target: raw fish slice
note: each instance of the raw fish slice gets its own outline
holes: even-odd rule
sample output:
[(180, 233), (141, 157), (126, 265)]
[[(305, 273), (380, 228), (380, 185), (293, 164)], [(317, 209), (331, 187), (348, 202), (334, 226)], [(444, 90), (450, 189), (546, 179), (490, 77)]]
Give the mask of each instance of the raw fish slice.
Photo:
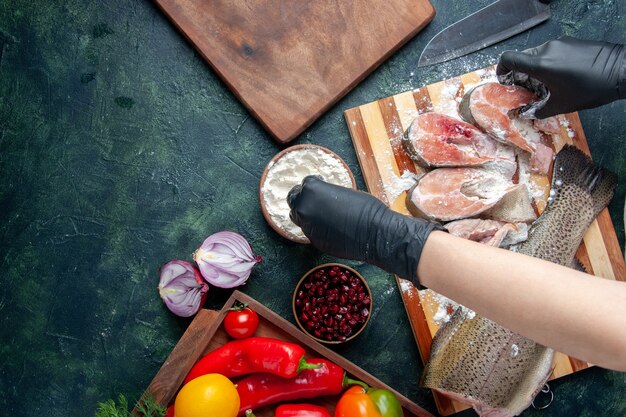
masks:
[[(547, 379), (552, 369), (553, 350), (540, 345), (464, 308), (457, 310), (447, 323), (442, 325), (433, 340), (429, 359), (422, 377), (422, 385), (444, 393), (458, 400), (471, 404), (480, 416), (516, 416), (528, 407)], [(586, 230), (601, 210), (606, 207), (613, 195), (616, 183), (616, 175), (594, 165), (590, 158), (574, 147), (567, 145), (558, 154), (554, 163), (551, 197), (546, 210), (531, 226), (528, 240), (516, 246), (514, 251), (569, 267)]]
[(448, 221), (476, 216), (495, 205), (499, 201), (508, 193), (518, 187), (505, 177), (497, 172), (480, 168), (441, 168), (432, 171), (423, 176), (413, 188), (407, 193), (407, 206), (413, 215), (435, 220)]
[(558, 120), (550, 120), (543, 122), (537, 122), (517, 117), (518, 109), (537, 99), (535, 95), (527, 89), (517, 86), (507, 86), (496, 83), (487, 83), (478, 86), (469, 91), (464, 97), (460, 106), (461, 115), (463, 119), (475, 125), (500, 142), (510, 144), (531, 154), (531, 168), (535, 173), (548, 174), (553, 155), (552, 149), (541, 143), (541, 138), (536, 126), (549, 131), (556, 131)]
[(525, 241), (528, 236), (528, 225), (524, 223), (507, 223), (494, 220), (472, 219), (462, 219), (445, 224), (444, 226), (452, 235), (496, 247), (505, 247)]
[(514, 163), (514, 157), (500, 150), (502, 146), (473, 125), (449, 116), (433, 112), (429, 112), (418, 115), (407, 130), (403, 139), (403, 144), (407, 153), (415, 162), (424, 167), (478, 166), (503, 159), (508, 162)]
[(475, 125), (483, 130), (493, 138), (505, 144), (511, 144), (530, 153), (535, 152), (535, 146), (526, 139), (514, 124), (510, 116), (511, 112), (524, 106), (536, 99), (533, 93), (521, 87), (515, 86), (507, 86), (496, 83), (487, 83), (475, 87), (466, 94), (461, 104), (461, 115), (463, 119)]
[(550, 167), (553, 160), (554, 154), (553, 150), (549, 147), (544, 145), (541, 143), (536, 143), (535, 146), (536, 147), (535, 152), (531, 155), (530, 162), (530, 168), (531, 172), (542, 174), (546, 174), (550, 171)]

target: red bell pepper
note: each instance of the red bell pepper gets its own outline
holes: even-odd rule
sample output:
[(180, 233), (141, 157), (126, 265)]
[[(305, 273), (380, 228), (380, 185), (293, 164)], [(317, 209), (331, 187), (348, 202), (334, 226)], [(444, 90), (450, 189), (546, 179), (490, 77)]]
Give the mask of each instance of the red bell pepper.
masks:
[[(288, 404), (284, 405), (281, 405), (276, 409), (274, 417), (331, 417), (331, 415), (324, 407), (308, 404)], [(255, 417), (251, 410), (247, 410), (245, 414), (246, 417)]]
[(275, 417), (331, 417), (330, 413), (323, 407), (309, 404), (287, 404), (281, 405), (276, 409)]
[(356, 384), (368, 386), (363, 383), (346, 377), (345, 371), (340, 367), (327, 360), (315, 358), (309, 359), (309, 363), (321, 365), (318, 369), (312, 369), (304, 370), (294, 378), (288, 379), (267, 373), (250, 375), (237, 382), (237, 388), (240, 398), (240, 408), (238, 416), (243, 416), (246, 411), (281, 402), (330, 395), (338, 395), (345, 387)]
[(241, 376), (246, 374), (263, 372), (273, 374), (285, 378), (293, 378), (303, 370), (316, 368), (320, 366), (307, 363), (304, 357), (305, 351), (301, 346), (276, 339), (263, 337), (251, 337), (246, 339), (231, 341), (205, 355), (194, 365), (185, 379), (184, 384), (200, 376), (211, 373), (218, 373), (230, 378)]

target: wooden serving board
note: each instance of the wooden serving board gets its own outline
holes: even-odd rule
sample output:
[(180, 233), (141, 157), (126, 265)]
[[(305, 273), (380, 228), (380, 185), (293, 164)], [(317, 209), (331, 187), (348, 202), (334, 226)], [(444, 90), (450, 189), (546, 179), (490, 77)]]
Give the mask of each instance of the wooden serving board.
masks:
[(333, 0), (252, 1), (242, 0), (154, 0), (249, 110), (279, 143), (287, 143), (298, 135), (333, 104), (435, 17), (435, 11), (428, 0), (371, 0), (367, 1)]
[[(369, 191), (397, 211), (409, 215), (405, 202), (406, 192), (398, 193), (398, 178), (406, 171), (418, 173), (423, 170), (409, 158), (401, 144), (402, 136), (418, 113), (430, 111), (452, 114), (458, 106), (460, 99), (469, 88), (482, 82), (495, 80), (494, 68), (491, 67), (369, 103), (346, 111), (345, 116), (362, 171)], [(626, 281), (626, 266), (608, 210), (604, 209), (589, 228), (577, 253), (577, 257), (590, 274), (603, 278)], [(437, 294), (429, 290), (420, 291), (409, 281), (396, 277), (423, 362), (428, 360), (432, 339), (438, 328), (433, 318), (439, 306)], [(589, 150), (577, 112), (561, 116), (561, 134), (553, 137), (555, 151), (561, 149), (566, 143), (573, 144), (588, 154)], [(554, 369), (551, 379), (557, 378), (591, 366), (592, 365), (557, 352)], [(469, 407), (433, 391), (439, 411), (442, 415), (449, 415)], [(549, 181), (548, 177), (530, 176), (534, 186), (543, 190), (543, 196), (534, 200), (538, 209), (543, 210), (549, 191)]]
[[(428, 412), (353, 363), (307, 336), (292, 324), (252, 298), (236, 290), (231, 296), (220, 311), (201, 309), (162, 366), (143, 395), (153, 395), (160, 404), (169, 405), (173, 403), (184, 379), (193, 365), (205, 354), (232, 340), (221, 325), (228, 311), (237, 301), (246, 304), (259, 315), (259, 326), (254, 336), (270, 337), (298, 344), (306, 350), (306, 357), (324, 358), (342, 367), (350, 377), (360, 380), (373, 387), (388, 389), (394, 393), (402, 405), (405, 417), (435, 417)], [(336, 404), (340, 396), (325, 396), (302, 401), (325, 407), (332, 415)], [(273, 417), (277, 404), (253, 410), (257, 417)]]

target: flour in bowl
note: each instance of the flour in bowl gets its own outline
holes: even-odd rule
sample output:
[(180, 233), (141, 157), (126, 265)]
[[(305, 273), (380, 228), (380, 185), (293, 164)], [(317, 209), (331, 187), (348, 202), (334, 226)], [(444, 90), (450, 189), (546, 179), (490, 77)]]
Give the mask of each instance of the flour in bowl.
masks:
[(347, 187), (354, 187), (349, 170), (339, 158), (328, 152), (316, 147), (304, 147), (286, 153), (269, 166), (265, 180), (261, 188), (261, 192), (265, 207), (273, 223), (291, 237), (301, 241), (308, 241), (300, 228), (292, 222), (289, 216), (290, 210), (287, 201), (288, 192), (295, 186), (300, 184), (307, 175), (320, 175), (326, 182)]

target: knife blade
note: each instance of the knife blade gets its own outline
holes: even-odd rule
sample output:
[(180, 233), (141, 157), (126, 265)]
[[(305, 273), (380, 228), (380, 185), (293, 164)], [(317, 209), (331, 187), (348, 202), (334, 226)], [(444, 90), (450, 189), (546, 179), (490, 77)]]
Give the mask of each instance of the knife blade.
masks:
[(418, 68), (447, 61), (482, 49), (529, 29), (550, 18), (550, 8), (547, 0), (498, 0), (444, 29), (432, 38), (423, 50), (418, 63)]

